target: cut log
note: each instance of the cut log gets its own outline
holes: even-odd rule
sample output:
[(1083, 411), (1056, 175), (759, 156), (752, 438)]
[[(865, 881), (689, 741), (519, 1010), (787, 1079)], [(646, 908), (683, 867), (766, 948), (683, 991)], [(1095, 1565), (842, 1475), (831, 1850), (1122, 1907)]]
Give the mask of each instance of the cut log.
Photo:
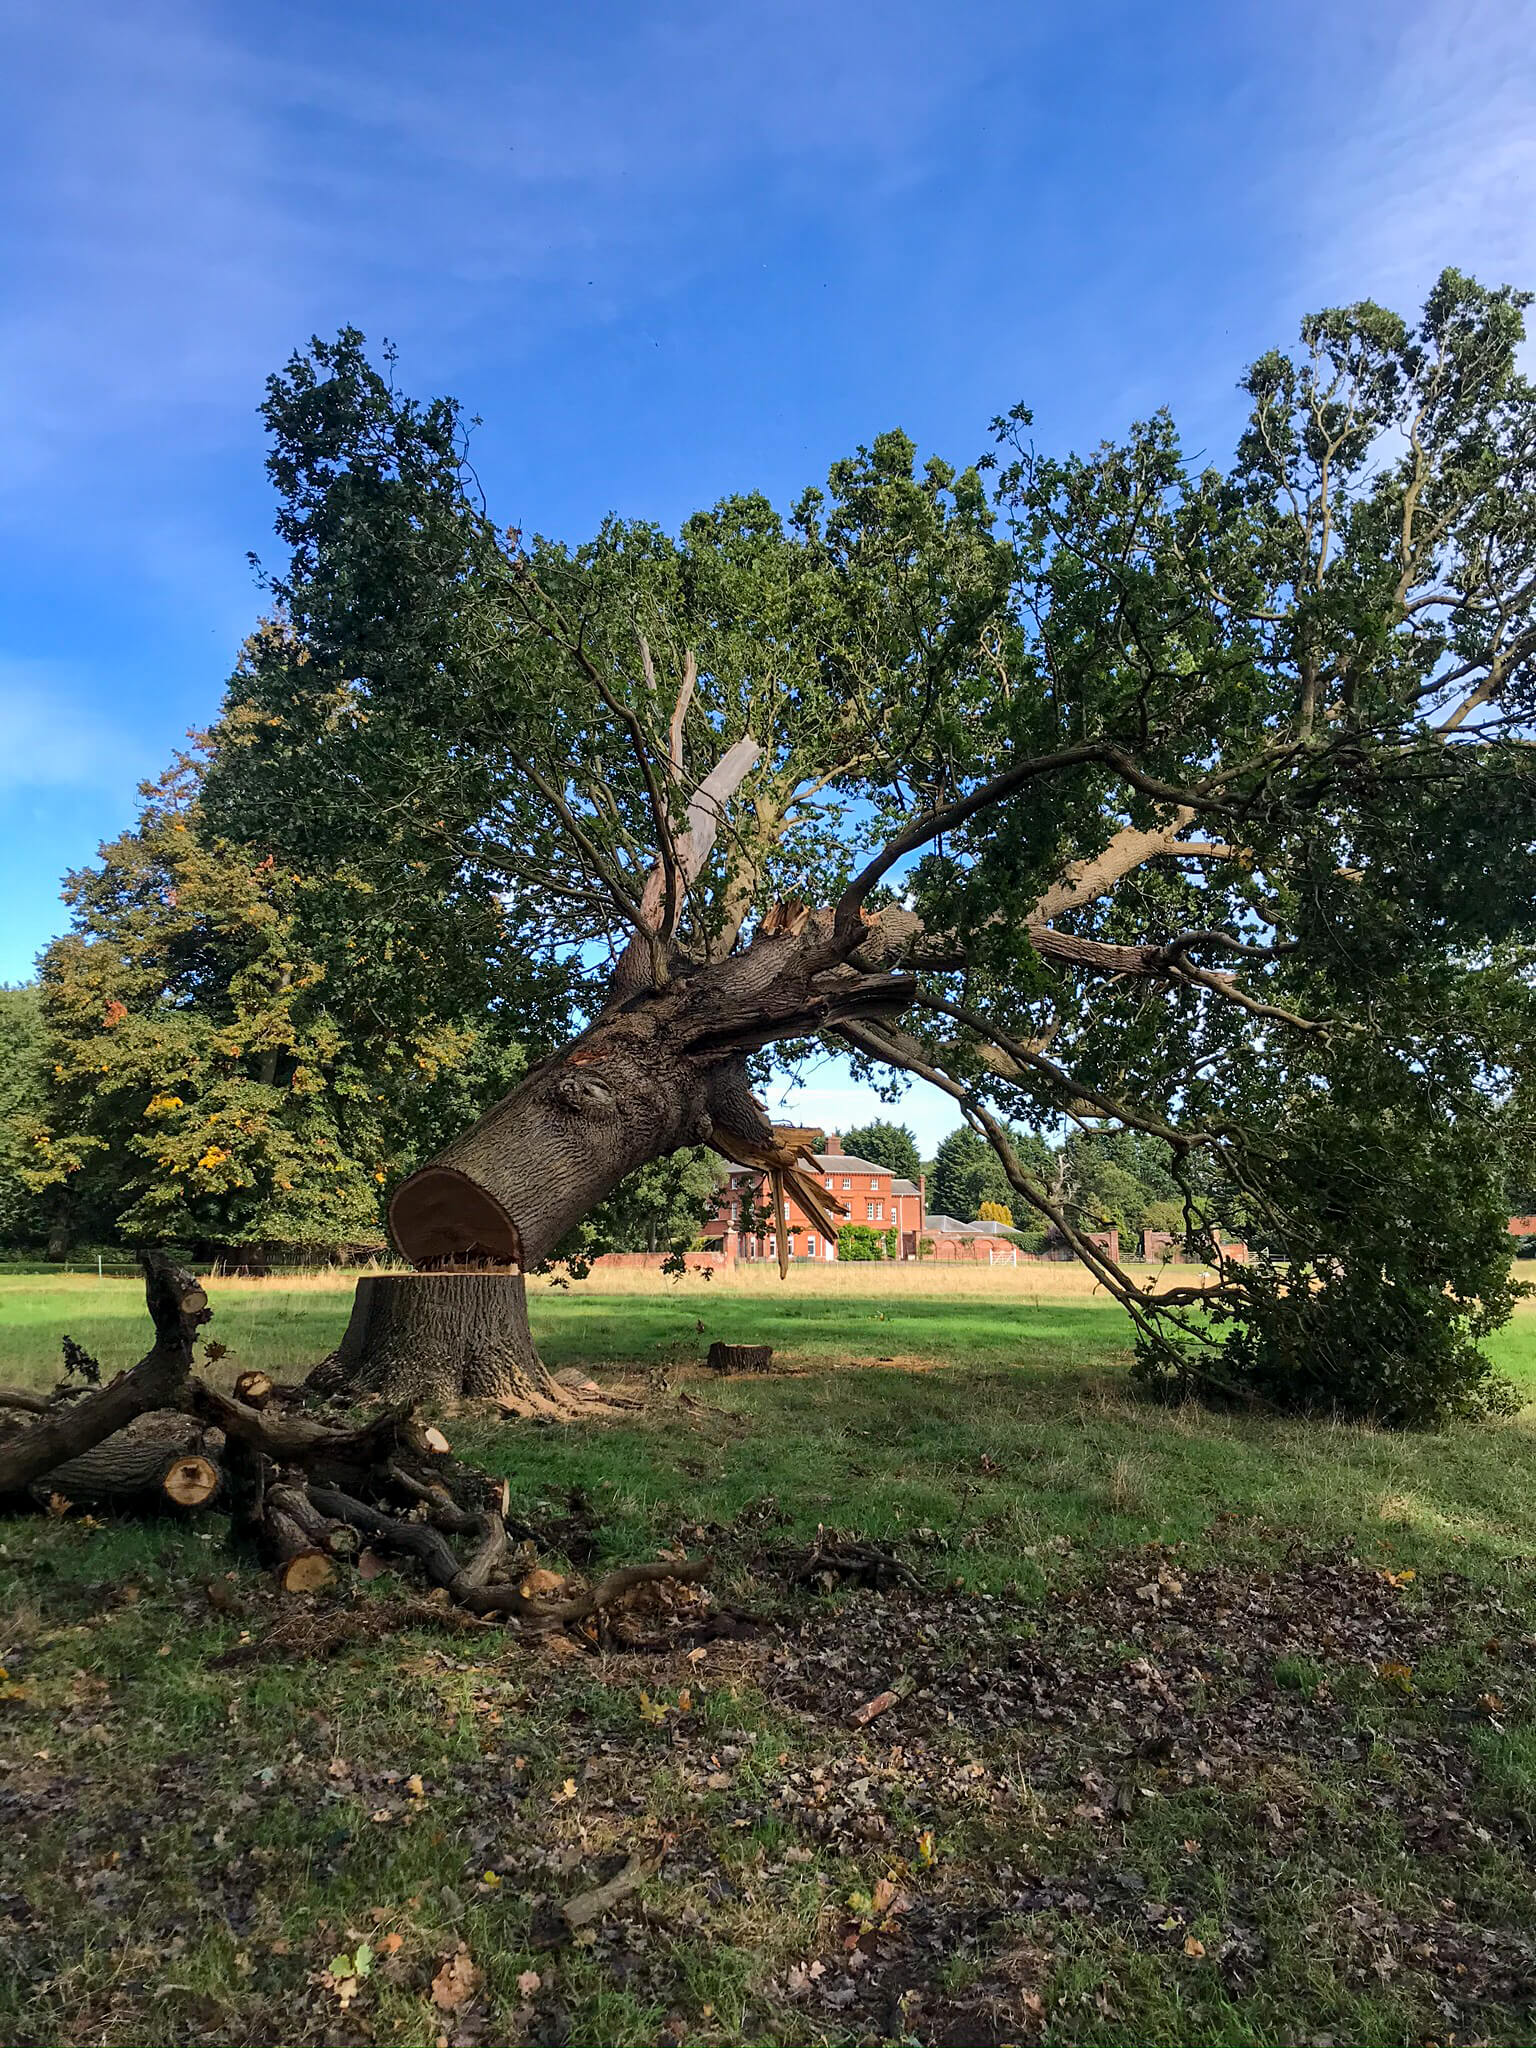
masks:
[(235, 1381), (233, 1391), (235, 1400), (258, 1411), (265, 1409), (272, 1400), (275, 1390), (273, 1381), (267, 1374), (258, 1370), (243, 1372)]
[(0, 1439), (0, 1498), (22, 1496), (36, 1481), (117, 1433), (145, 1411), (173, 1405), (186, 1385), (198, 1328), (209, 1319), (207, 1297), (196, 1279), (158, 1253), (145, 1257), (146, 1300), (156, 1331), (156, 1344), (140, 1363), (95, 1392), (55, 1405), (28, 1428)]
[(156, 1492), (174, 1459), (201, 1449), (204, 1432), (197, 1420), (178, 1411), (156, 1409), (133, 1419), (126, 1427), (75, 1457), (52, 1468), (34, 1487), (35, 1494), (57, 1493), (81, 1506), (127, 1502)]
[(304, 1551), (322, 1551), (334, 1559), (349, 1560), (356, 1556), (361, 1544), (356, 1529), (324, 1513), (313, 1501), (304, 1487), (274, 1484), (267, 1489), (264, 1504), (264, 1534), (267, 1546), (282, 1558)]
[(277, 1572), (278, 1583), (282, 1591), (289, 1594), (313, 1594), (323, 1589), (335, 1579), (336, 1566), (327, 1551), (316, 1548), (302, 1550), (287, 1559)]
[(208, 1505), (218, 1494), (221, 1483), (220, 1469), (211, 1459), (201, 1454), (187, 1454), (172, 1461), (161, 1482), (164, 1493), (171, 1504), (185, 1511), (193, 1511)]
[(706, 1363), (709, 1369), (719, 1373), (740, 1372), (765, 1372), (770, 1370), (774, 1347), (765, 1345), (732, 1345), (717, 1341), (711, 1344)]

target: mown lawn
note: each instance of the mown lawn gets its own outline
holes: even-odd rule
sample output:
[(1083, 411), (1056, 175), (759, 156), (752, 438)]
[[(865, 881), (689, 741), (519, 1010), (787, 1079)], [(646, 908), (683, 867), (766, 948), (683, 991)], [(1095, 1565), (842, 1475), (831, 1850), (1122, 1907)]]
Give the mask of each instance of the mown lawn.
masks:
[[(689, 1642), (676, 1614), (648, 1651), (438, 1627), (393, 1574), (298, 1608), (226, 1551), (222, 1528), (14, 1518), (0, 1530), (0, 2040), (25, 2041), (1525, 2042), (1536, 2036), (1536, 1912), (1529, 1871), (1536, 1817), (1536, 1417), (1424, 1438), (1144, 1405), (1128, 1386), (1124, 1324), (1102, 1301), (710, 1292), (684, 1289), (539, 1295), (532, 1314), (544, 1354), (645, 1394), (647, 1407), (619, 1424), (504, 1429), (457, 1417), (454, 1444), (504, 1471), (560, 1568), (581, 1570), (675, 1546), (715, 1555), (715, 1596), (765, 1618), (739, 1640)], [(116, 1366), (143, 1350), (142, 1301), (127, 1283), (0, 1281), (0, 1380), (49, 1379), (64, 1329)], [(345, 1320), (346, 1293), (274, 1287), (214, 1290), (225, 1364), (291, 1371), (323, 1355)], [(889, 1544), (919, 1587), (789, 1586), (785, 1562), (822, 1524)], [(775, 1343), (773, 1376), (713, 1382), (696, 1362), (711, 1337)], [(556, 1910), (635, 1856), (641, 1882), (573, 1940)], [(1536, 1320), (1523, 1316), (1499, 1342), (1503, 1366), (1536, 1392)], [(863, 1730), (848, 1715), (887, 1686), (905, 1695)]]

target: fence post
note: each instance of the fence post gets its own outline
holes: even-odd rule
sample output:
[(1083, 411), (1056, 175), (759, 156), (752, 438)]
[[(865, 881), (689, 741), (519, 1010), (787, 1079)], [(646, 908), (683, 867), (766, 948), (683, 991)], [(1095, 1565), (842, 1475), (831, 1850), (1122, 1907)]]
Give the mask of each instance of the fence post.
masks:
[(103, 1278), (103, 1263), (102, 1254), (98, 1253), (97, 1263), (98, 1269), (98, 1278)]

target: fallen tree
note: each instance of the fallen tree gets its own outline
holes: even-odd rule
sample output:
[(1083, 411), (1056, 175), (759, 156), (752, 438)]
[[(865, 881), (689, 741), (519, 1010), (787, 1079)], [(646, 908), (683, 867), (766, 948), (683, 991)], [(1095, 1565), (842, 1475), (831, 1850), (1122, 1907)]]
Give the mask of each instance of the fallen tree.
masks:
[[(1189, 464), (1161, 414), (1083, 460), (1041, 457), (1022, 407), (998, 422), (996, 451), (960, 472), (885, 434), (782, 518), (752, 494), (697, 515), (677, 538), (613, 521), (585, 548), (526, 542), (485, 513), (455, 405), (407, 400), (349, 330), (273, 378), (266, 407), (287, 563), (271, 584), (278, 615), (236, 678), (206, 789), (210, 814), (248, 849), (346, 879), (304, 897), (317, 948), (406, 1017), (424, 981), (521, 993), (551, 1049), (508, 1093), (393, 1190), (393, 1242), (423, 1274), (371, 1281), (327, 1383), (408, 1396), (493, 1391), (530, 1410), (564, 1407), (529, 1338), (522, 1282), (629, 1170), (681, 1146), (706, 1144), (768, 1185), (781, 1261), (790, 1255), (786, 1193), (829, 1235), (843, 1210), (752, 1096), (768, 1049), (820, 1041), (890, 1089), (916, 1076), (943, 1090), (998, 1155), (1020, 1217), (1050, 1227), (1127, 1310), (1147, 1377), (1412, 1422), (1484, 1410), (1500, 1398), (1478, 1341), (1511, 1306), (1502, 1191), (1532, 1025), (1536, 880), (1536, 394), (1517, 369), (1526, 296), (1445, 272), (1414, 324), (1369, 303), (1324, 311), (1244, 377), (1250, 417), (1226, 471)], [(1094, 1241), (1096, 1222), (1025, 1161), (1015, 1123), (1134, 1132), (1163, 1149), (1183, 1202), (1185, 1247), (1215, 1267), (1215, 1285), (1152, 1292)], [(546, 1021), (562, 985), (572, 1036)]]
[(156, 1327), (156, 1345), (140, 1364), (94, 1392), (80, 1393), (66, 1380), (52, 1394), (13, 1405), (0, 1442), (0, 1504), (12, 1509), (91, 1507), (138, 1513), (192, 1512), (215, 1507), (227, 1515), (234, 1544), (269, 1567), (284, 1594), (318, 1594), (366, 1556), (406, 1560), (438, 1594), (467, 1613), (539, 1631), (581, 1624), (615, 1606), (644, 1584), (700, 1582), (710, 1570), (707, 1558), (624, 1565), (583, 1590), (547, 1572), (530, 1582), (529, 1526), (510, 1517), (508, 1484), (455, 1457), (447, 1437), (406, 1405), (394, 1405), (359, 1425), (275, 1402), (267, 1375), (243, 1373), (228, 1396), (192, 1373), (195, 1336), (213, 1313), (195, 1277), (158, 1255), (145, 1259), (147, 1302)]

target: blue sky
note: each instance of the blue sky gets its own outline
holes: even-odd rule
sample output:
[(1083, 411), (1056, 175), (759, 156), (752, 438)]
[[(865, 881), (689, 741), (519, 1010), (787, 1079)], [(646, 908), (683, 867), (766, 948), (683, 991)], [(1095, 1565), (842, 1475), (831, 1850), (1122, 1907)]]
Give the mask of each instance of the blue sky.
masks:
[[(989, 416), (1024, 399), (1046, 446), (1087, 445), (1167, 402), (1193, 447), (1219, 458), (1231, 442), (1237, 373), (1316, 306), (1371, 295), (1409, 310), (1444, 262), (1536, 286), (1536, 1), (1124, 6), (1087, 0), (612, 5), (443, 0), (445, 4), (5, 0), (0, 28), (0, 876), (0, 979), (21, 979), (62, 920), (57, 878), (132, 818), (135, 785), (210, 713), (258, 604), (245, 553), (270, 545), (257, 407), (264, 375), (310, 335), (349, 322), (397, 341), (410, 388), (453, 391), (484, 418), (475, 462), (506, 522), (574, 538), (610, 509), (671, 522), (730, 488), (761, 487), (784, 500), (857, 442), (893, 424), (956, 460), (980, 452)], [(831, 1070), (776, 1111), (847, 1123), (874, 1106)], [(925, 1138), (952, 1119), (913, 1100)]]

